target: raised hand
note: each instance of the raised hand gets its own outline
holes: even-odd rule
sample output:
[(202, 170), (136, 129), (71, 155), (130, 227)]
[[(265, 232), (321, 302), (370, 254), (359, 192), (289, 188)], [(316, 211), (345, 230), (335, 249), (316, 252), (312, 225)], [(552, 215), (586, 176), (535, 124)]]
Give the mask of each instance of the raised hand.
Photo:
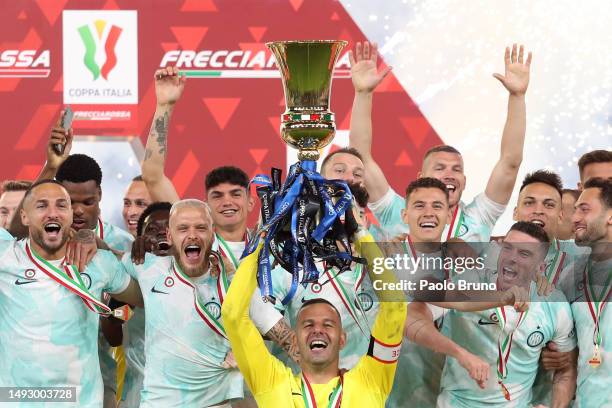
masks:
[[(47, 147), (47, 165), (51, 168), (56, 170), (67, 158), (69, 155), (72, 147), (73, 133), (72, 128), (66, 130), (61, 126), (65, 115), (65, 111), (61, 111), (59, 119), (51, 130), (51, 133)], [(57, 143), (63, 146), (62, 154), (58, 154), (54, 147)]]
[(510, 47), (506, 47), (504, 61), (505, 59), (505, 76), (495, 72), (493, 76), (500, 81), (503, 85), (511, 94), (518, 95), (525, 95), (529, 83), (530, 73), (530, 67), (532, 59), (532, 54), (530, 51), (525, 62), (524, 59), (524, 46), (520, 45), (517, 53), (517, 44), (514, 44), (511, 51)]
[(377, 65), (378, 52), (376, 43), (369, 44), (366, 40), (363, 44), (357, 41), (354, 52), (349, 50), (349, 57), (351, 68), (352, 81), (356, 92), (372, 92), (391, 70), (391, 67), (386, 67), (379, 71)]
[(179, 74), (178, 68), (174, 67), (168, 67), (157, 70), (155, 73), (155, 87), (157, 102), (158, 105), (174, 105), (180, 98), (184, 89), (186, 78), (184, 74), (183, 75)]

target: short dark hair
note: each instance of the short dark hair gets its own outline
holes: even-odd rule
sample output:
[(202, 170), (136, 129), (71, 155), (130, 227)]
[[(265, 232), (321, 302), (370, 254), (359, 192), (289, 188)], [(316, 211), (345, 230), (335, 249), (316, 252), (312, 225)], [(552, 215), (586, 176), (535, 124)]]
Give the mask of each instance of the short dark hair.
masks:
[(562, 197), (563, 191), (562, 193), (563, 187), (562, 181), (560, 177), (557, 173), (547, 170), (541, 169), (527, 174), (523, 180), (522, 184), (519, 190), (519, 193), (527, 186), (534, 183), (541, 183), (546, 184), (552, 187), (558, 191), (560, 197)]
[(8, 192), (27, 191), (31, 187), (32, 183), (31, 181), (23, 180), (5, 180), (0, 188), (0, 192)]
[(512, 225), (509, 231), (518, 231), (526, 234), (536, 239), (542, 243), (550, 243), (550, 239), (545, 231), (542, 227), (531, 222), (523, 221), (519, 221)]
[(23, 202), (31, 195), (33, 190), (39, 186), (45, 184), (55, 184), (59, 186), (64, 190), (65, 190), (65, 188), (59, 181), (51, 179), (43, 179), (31, 184), (31, 185), (26, 191), (24, 195)]
[(605, 150), (594, 150), (586, 153), (582, 155), (578, 162), (579, 171), (581, 179), (585, 167), (590, 164), (595, 163), (612, 163), (612, 151)]
[(147, 217), (153, 213), (159, 211), (166, 211), (170, 212), (172, 204), (168, 202), (153, 202), (145, 208), (145, 209), (141, 214), (138, 220), (137, 225), (137, 236), (141, 236), (144, 231), (144, 224)]
[(352, 155), (356, 157), (362, 161), (363, 163), (363, 157), (360, 152), (356, 149), (352, 147), (343, 147), (328, 154), (323, 160), (321, 164), (321, 172), (323, 169), (332, 157), (337, 154), (343, 153)]
[(423, 177), (415, 180), (411, 182), (408, 186), (405, 195), (405, 199), (407, 202), (411, 193), (420, 188), (437, 188), (443, 192), (448, 203), (449, 198), (449, 194), (445, 184), (438, 179), (430, 177)]
[(427, 150), (423, 158), (423, 163), (432, 153), (443, 152), (452, 153), (460, 155), (462, 154), (455, 148), (449, 145), (437, 145)]
[(602, 203), (607, 209), (612, 208), (612, 181), (606, 180), (599, 178), (593, 178), (585, 182), (584, 189), (591, 188), (598, 188), (600, 191), (600, 199)]
[(340, 314), (338, 310), (332, 303), (327, 300), (323, 298), (314, 298), (304, 301), (304, 302), (299, 309), (297, 314), (296, 316), (300, 314), (301, 311), (306, 307), (315, 304), (326, 304), (330, 306), (331, 306), (338, 316), (340, 322), (342, 325), (342, 319)]
[(562, 189), (562, 193), (565, 194), (569, 194), (573, 196), (575, 201), (576, 200), (577, 200), (580, 195), (581, 192), (579, 190), (575, 189)]
[(354, 198), (358, 205), (363, 208), (366, 208), (369, 198), (369, 194), (364, 186), (360, 184), (354, 183), (350, 183), (349, 187)]
[(136, 176), (132, 179), (132, 182), (141, 181), (141, 182), (144, 181), (141, 174)]
[(56, 176), (56, 180), (60, 182), (66, 181), (76, 183), (83, 183), (93, 180), (99, 188), (102, 181), (102, 172), (98, 163), (92, 157), (82, 154), (74, 154), (69, 156), (59, 167)]
[(233, 166), (222, 166), (214, 169), (207, 174), (205, 180), (205, 188), (208, 190), (222, 183), (228, 183), (234, 185), (238, 185), (247, 189), (249, 185), (249, 179), (246, 173), (240, 168)]

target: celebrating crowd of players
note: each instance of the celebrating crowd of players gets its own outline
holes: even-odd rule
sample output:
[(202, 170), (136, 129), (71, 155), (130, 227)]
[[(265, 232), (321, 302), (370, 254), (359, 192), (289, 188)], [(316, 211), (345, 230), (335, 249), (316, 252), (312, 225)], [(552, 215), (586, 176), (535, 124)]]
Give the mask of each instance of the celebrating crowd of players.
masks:
[[(358, 226), (349, 231), (350, 246), (367, 262), (341, 272), (324, 261), (318, 262), (320, 281), (298, 286), (290, 295), (291, 275), (277, 265), (272, 274), (275, 302), (264, 302), (257, 289), (257, 251), (241, 259), (252, 232), (246, 220), (255, 207), (246, 172), (234, 166), (218, 167), (205, 176), (205, 201), (181, 198), (164, 172), (170, 119), (187, 81), (171, 66), (154, 73), (157, 102), (140, 175), (130, 183), (124, 198), (125, 231), (100, 219), (102, 170), (92, 157), (71, 153), (72, 131), (54, 127), (49, 141), (45, 166), (36, 182), (6, 181), (0, 200), (0, 387), (74, 387), (77, 402), (66, 402), (66, 406), (95, 407), (386, 407), (566, 406), (589, 407), (612, 406), (608, 385), (612, 376), (612, 314), (607, 309), (612, 268), (612, 150), (585, 151), (578, 163), (580, 182), (577, 190), (566, 189), (556, 173), (536, 168), (523, 179), (513, 211), (514, 226), (485, 249), (490, 265), (462, 278), (498, 285), (477, 302), (450, 292), (435, 300), (411, 293), (409, 303), (373, 286), (374, 279), (397, 284), (401, 274), (392, 268), (373, 275), (372, 262), (384, 254), (374, 241), (390, 241), (413, 257), (441, 258), (452, 252), (478, 253), (477, 243), (489, 243), (494, 225), (508, 205), (523, 157), (526, 125), (526, 97), (532, 56), (516, 45), (505, 50), (505, 73), (494, 75), (508, 92), (508, 113), (501, 140), (500, 154), (483, 192), (467, 204), (461, 200), (466, 180), (461, 152), (448, 145), (432, 147), (423, 157), (421, 170), (402, 195), (392, 189), (372, 153), (373, 135), (371, 117), (374, 90), (390, 70), (378, 70), (376, 45), (357, 43), (350, 60), (355, 96), (351, 118), (350, 146), (332, 153), (323, 159), (320, 170), (324, 178), (345, 180), (353, 193), (352, 211)], [(430, 271), (439, 282), (458, 278), (445, 270)], [(45, 406), (41, 403), (12, 401), (19, 406)], [(369, 209), (376, 221), (371, 225), (365, 211)], [(65, 145), (61, 155), (54, 148), (55, 144)]]

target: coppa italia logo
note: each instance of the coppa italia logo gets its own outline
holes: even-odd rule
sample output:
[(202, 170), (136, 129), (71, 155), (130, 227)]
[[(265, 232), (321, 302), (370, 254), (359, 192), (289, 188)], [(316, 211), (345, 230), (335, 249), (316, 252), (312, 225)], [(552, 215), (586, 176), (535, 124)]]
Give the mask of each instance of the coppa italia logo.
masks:
[[(137, 12), (132, 10), (63, 10), (63, 76), (64, 100), (65, 104), (84, 105), (94, 105), (115, 104), (119, 105), (138, 104), (138, 54), (137, 31)], [(75, 109), (75, 119), (81, 118), (80, 114)], [(95, 108), (101, 113), (108, 110)], [(101, 115), (106, 118), (107, 114)]]
[[(276, 65), (274, 56), (267, 50), (252, 51), (248, 50), (172, 50), (165, 53), (160, 63), (160, 68), (175, 64), (187, 77), (204, 78), (281, 78)], [(334, 78), (350, 78), (350, 62), (346, 51), (337, 61), (334, 72)]]
[[(95, 32), (95, 38), (89, 25), (85, 25), (78, 28), (78, 32), (85, 47), (85, 53), (83, 61), (85, 65), (92, 75), (94, 80), (97, 80), (100, 76), (108, 81), (108, 76), (115, 67), (117, 63), (117, 56), (115, 52), (115, 48), (118, 40), (123, 30), (115, 24), (111, 25), (104, 42), (102, 42), (103, 35), (107, 22), (104, 20), (97, 20), (94, 22)], [(106, 58), (101, 67), (97, 64), (95, 58), (98, 45), (104, 48)]]

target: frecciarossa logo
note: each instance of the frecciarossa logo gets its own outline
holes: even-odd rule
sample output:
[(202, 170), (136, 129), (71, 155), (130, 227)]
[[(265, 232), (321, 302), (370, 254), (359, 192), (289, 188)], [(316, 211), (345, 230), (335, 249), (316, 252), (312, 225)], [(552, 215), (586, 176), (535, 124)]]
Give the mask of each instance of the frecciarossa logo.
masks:
[(45, 78), (49, 76), (50, 72), (50, 51), (47, 49), (43, 50), (27, 49), (8, 49), (0, 51), (0, 78), (29, 78)]
[[(176, 66), (189, 77), (202, 78), (279, 78), (280, 75), (276, 65), (274, 56), (267, 50), (169, 50), (163, 56), (160, 63), (160, 68), (172, 65)], [(350, 62), (346, 51), (337, 61), (334, 73), (334, 78), (350, 78)]]

